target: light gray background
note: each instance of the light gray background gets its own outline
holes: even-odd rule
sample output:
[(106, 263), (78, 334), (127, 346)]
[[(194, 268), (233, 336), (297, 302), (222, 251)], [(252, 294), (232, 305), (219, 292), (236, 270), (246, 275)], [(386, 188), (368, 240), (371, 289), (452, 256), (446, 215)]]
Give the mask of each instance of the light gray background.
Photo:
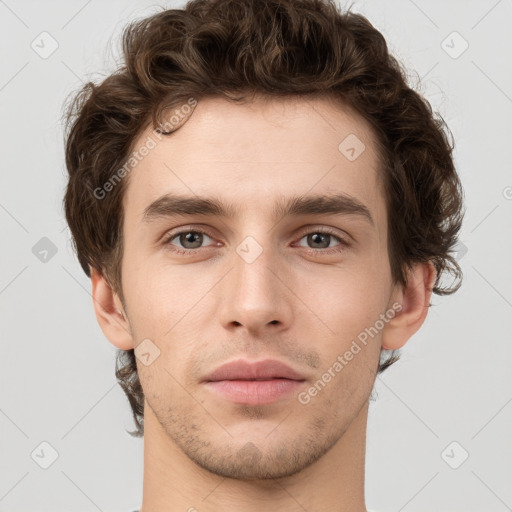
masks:
[[(0, 304), (2, 312), (0, 366), (0, 511), (90, 511), (129, 512), (142, 503), (143, 443), (124, 432), (133, 427), (129, 405), (114, 376), (114, 349), (104, 337), (94, 318), (89, 282), (73, 254), (61, 206), (65, 183), (61, 114), (65, 97), (87, 79), (99, 80), (112, 71), (121, 27), (129, 20), (156, 12), (156, 6), (181, 7), (183, 3), (136, 1), (26, 1), (0, 0), (1, 65), (0, 70), (1, 167), (0, 214), (1, 231)], [(512, 44), (512, 1), (387, 1), (354, 1), (354, 11), (363, 13), (385, 36), (393, 53), (409, 68), (413, 87), (421, 77), (420, 90), (449, 124), (456, 141), (455, 160), (465, 188), (467, 211), (458, 256), (465, 275), (464, 285), (453, 297), (435, 297), (424, 328), (404, 347), (402, 360), (376, 380), (377, 400), (371, 404), (368, 432), (366, 495), (368, 507), (381, 511), (512, 511), (512, 380), (511, 376), (512, 336), (512, 176), (511, 161), (512, 73), (510, 68)], [(58, 49), (45, 60), (30, 47), (45, 30), (58, 42)], [(32, 251), (43, 236), (51, 239), (58, 252), (44, 264)], [(38, 465), (52, 453), (42, 442), (50, 443), (59, 456), (47, 470)], [(470, 47), (455, 59), (465, 43), (451, 32), (457, 31)], [(457, 470), (450, 467), (461, 462), (465, 450), (470, 456)]]

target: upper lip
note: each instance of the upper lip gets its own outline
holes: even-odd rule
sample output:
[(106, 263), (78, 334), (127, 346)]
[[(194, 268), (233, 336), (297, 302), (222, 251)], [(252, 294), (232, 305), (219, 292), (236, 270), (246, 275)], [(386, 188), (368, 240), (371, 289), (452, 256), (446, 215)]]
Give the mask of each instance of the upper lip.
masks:
[(245, 360), (238, 360), (223, 364), (205, 378), (204, 381), (241, 380), (268, 380), (274, 378), (284, 378), (292, 380), (297, 380), (301, 381), (306, 379), (302, 375), (284, 363), (277, 360), (266, 359), (266, 360), (252, 362)]

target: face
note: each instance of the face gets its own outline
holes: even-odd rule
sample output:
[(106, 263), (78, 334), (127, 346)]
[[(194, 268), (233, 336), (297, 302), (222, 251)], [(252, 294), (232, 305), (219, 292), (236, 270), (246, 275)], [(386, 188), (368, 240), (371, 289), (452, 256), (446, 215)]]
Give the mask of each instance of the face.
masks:
[[(135, 348), (144, 341), (147, 364), (137, 361), (140, 380), (146, 397), (146, 411), (155, 416), (167, 438), (199, 465), (220, 476), (243, 479), (276, 478), (293, 475), (319, 459), (334, 446), (368, 400), (377, 371), (384, 321), (394, 299), (387, 245), (387, 218), (374, 135), (364, 120), (348, 108), (329, 99), (256, 99), (247, 105), (236, 105), (218, 97), (200, 100), (188, 121), (175, 133), (159, 140), (150, 128), (140, 136), (134, 147), (142, 147), (151, 136), (156, 143), (130, 173), (123, 206), (125, 211), (122, 280), (126, 311)], [(203, 381), (223, 363), (241, 359), (255, 362), (272, 358), (287, 364), (302, 377), (278, 397), (226, 395)], [(167, 194), (194, 199), (217, 201), (217, 211), (204, 205), (161, 199)]]

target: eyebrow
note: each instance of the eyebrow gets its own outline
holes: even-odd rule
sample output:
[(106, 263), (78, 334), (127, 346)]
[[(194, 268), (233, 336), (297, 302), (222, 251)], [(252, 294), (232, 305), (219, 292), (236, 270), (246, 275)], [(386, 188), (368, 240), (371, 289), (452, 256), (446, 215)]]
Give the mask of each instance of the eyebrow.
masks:
[[(374, 227), (374, 221), (368, 207), (352, 196), (342, 193), (327, 195), (294, 196), (290, 198), (278, 200), (273, 207), (272, 214), (275, 220), (288, 216), (315, 215), (351, 215), (361, 217)], [(231, 203), (226, 203), (213, 197), (190, 196), (168, 193), (158, 198), (144, 209), (142, 221), (148, 223), (161, 218), (196, 215), (215, 216), (231, 219), (239, 216), (240, 212), (237, 206)]]

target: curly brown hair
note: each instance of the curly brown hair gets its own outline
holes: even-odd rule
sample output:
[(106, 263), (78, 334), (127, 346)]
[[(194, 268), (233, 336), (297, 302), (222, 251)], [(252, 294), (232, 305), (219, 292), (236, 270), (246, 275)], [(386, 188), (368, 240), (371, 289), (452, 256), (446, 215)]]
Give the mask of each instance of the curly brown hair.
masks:
[[(218, 94), (234, 102), (244, 101), (249, 92), (275, 97), (317, 95), (334, 97), (351, 106), (372, 125), (378, 139), (389, 226), (388, 246), (392, 277), (395, 283), (405, 285), (408, 269), (416, 262), (432, 262), (437, 273), (432, 292), (442, 296), (455, 292), (461, 285), (462, 272), (453, 254), (463, 217), (463, 191), (452, 160), (453, 137), (441, 116), (433, 113), (429, 102), (407, 85), (406, 72), (389, 52), (383, 35), (362, 15), (340, 10), (333, 0), (192, 0), (182, 9), (170, 9), (131, 23), (124, 30), (122, 38), (124, 60), (122, 66), (99, 84), (87, 83), (66, 106), (66, 164), (69, 175), (64, 207), (79, 262), (90, 278), (90, 266), (101, 272), (125, 305), (121, 287), (122, 229), (123, 220), (122, 199), (127, 179), (122, 179), (101, 201), (94, 191), (103, 186), (125, 163), (139, 134), (152, 123), (153, 128), (161, 127), (164, 113), (186, 103), (191, 96), (196, 100)], [(116, 376), (130, 403), (137, 429), (132, 435), (143, 436), (144, 396), (138, 376), (134, 350), (118, 350)], [(398, 351), (382, 351), (378, 369), (379, 374), (399, 359)], [(451, 287), (441, 287), (441, 277), (449, 273), (455, 278)]]

